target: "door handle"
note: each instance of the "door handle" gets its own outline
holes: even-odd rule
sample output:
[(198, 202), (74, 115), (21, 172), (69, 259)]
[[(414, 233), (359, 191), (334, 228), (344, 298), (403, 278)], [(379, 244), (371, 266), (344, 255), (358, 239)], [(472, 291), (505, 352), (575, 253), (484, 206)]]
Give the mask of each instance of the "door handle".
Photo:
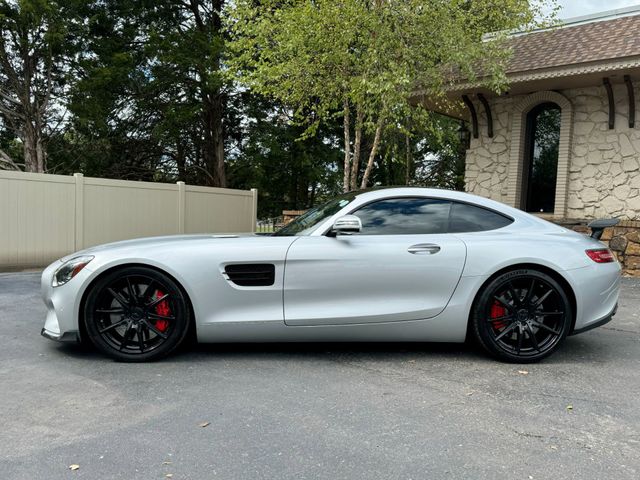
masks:
[(425, 243), (427, 244), (418, 244), (410, 246), (407, 251), (412, 254), (423, 255), (429, 255), (438, 253), (441, 249), (441, 247), (435, 244), (431, 244)]

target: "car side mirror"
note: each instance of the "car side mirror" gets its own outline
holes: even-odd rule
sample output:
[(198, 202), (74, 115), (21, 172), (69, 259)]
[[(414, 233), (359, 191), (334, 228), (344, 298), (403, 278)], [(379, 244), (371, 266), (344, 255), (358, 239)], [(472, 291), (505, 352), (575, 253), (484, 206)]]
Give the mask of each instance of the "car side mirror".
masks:
[(361, 221), (359, 217), (355, 215), (345, 215), (336, 219), (333, 224), (331, 231), (334, 234), (347, 234), (358, 233), (362, 230), (362, 225)]

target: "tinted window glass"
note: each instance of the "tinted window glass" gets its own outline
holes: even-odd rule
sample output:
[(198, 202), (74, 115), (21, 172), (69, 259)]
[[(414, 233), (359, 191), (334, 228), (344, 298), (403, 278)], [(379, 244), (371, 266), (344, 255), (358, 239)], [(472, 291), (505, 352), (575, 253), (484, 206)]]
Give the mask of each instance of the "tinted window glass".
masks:
[(467, 204), (454, 202), (452, 205), (449, 226), (449, 232), (454, 233), (484, 231), (497, 229), (510, 224), (512, 220), (498, 213), (482, 208)]
[(561, 111), (558, 105), (551, 103), (544, 103), (531, 110), (527, 116), (526, 137), (526, 155), (524, 161), (525, 169), (523, 177), (523, 196), (525, 211), (530, 212), (554, 212), (561, 124)]
[(445, 233), (447, 229), (450, 205), (449, 201), (421, 198), (397, 198), (378, 201), (367, 205), (354, 212), (362, 221), (361, 235), (384, 235)]

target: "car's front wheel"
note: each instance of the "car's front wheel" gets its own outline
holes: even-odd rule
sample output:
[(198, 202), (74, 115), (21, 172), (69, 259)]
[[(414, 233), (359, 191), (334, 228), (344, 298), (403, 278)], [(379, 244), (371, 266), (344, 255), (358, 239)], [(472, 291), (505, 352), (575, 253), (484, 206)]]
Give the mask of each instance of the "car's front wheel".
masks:
[(98, 349), (117, 360), (135, 362), (156, 360), (167, 355), (177, 348), (184, 340), (188, 332), (190, 313), (188, 303), (181, 289), (172, 278), (154, 269), (134, 266), (114, 271), (98, 279), (87, 295), (84, 310), (84, 320), (88, 336)]
[(572, 307), (564, 289), (553, 277), (532, 268), (507, 272), (497, 277), (486, 285), (475, 302), (471, 322), (472, 331), (479, 344), (490, 353), (502, 360), (521, 363), (535, 362), (549, 356), (559, 347), (566, 337), (571, 326), (572, 316)]

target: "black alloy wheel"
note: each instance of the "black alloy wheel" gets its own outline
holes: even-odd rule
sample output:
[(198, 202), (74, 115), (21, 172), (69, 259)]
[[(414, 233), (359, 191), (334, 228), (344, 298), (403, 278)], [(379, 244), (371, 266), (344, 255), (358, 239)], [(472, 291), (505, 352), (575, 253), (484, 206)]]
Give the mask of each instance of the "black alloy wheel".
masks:
[(178, 347), (184, 340), (188, 332), (190, 312), (185, 295), (177, 284), (168, 276), (158, 271), (143, 267), (128, 267), (103, 276), (94, 284), (87, 296), (84, 312), (85, 326), (89, 337), (96, 347), (116, 360), (136, 362), (155, 360), (166, 356)]
[(559, 347), (566, 337), (571, 326), (572, 316), (572, 307), (565, 291), (557, 281), (545, 273), (531, 269), (526, 269), (507, 272), (492, 280), (483, 290), (475, 303), (472, 320), (472, 330), (481, 346), (490, 353), (500, 359), (511, 362), (526, 363), (538, 361), (550, 355)]

